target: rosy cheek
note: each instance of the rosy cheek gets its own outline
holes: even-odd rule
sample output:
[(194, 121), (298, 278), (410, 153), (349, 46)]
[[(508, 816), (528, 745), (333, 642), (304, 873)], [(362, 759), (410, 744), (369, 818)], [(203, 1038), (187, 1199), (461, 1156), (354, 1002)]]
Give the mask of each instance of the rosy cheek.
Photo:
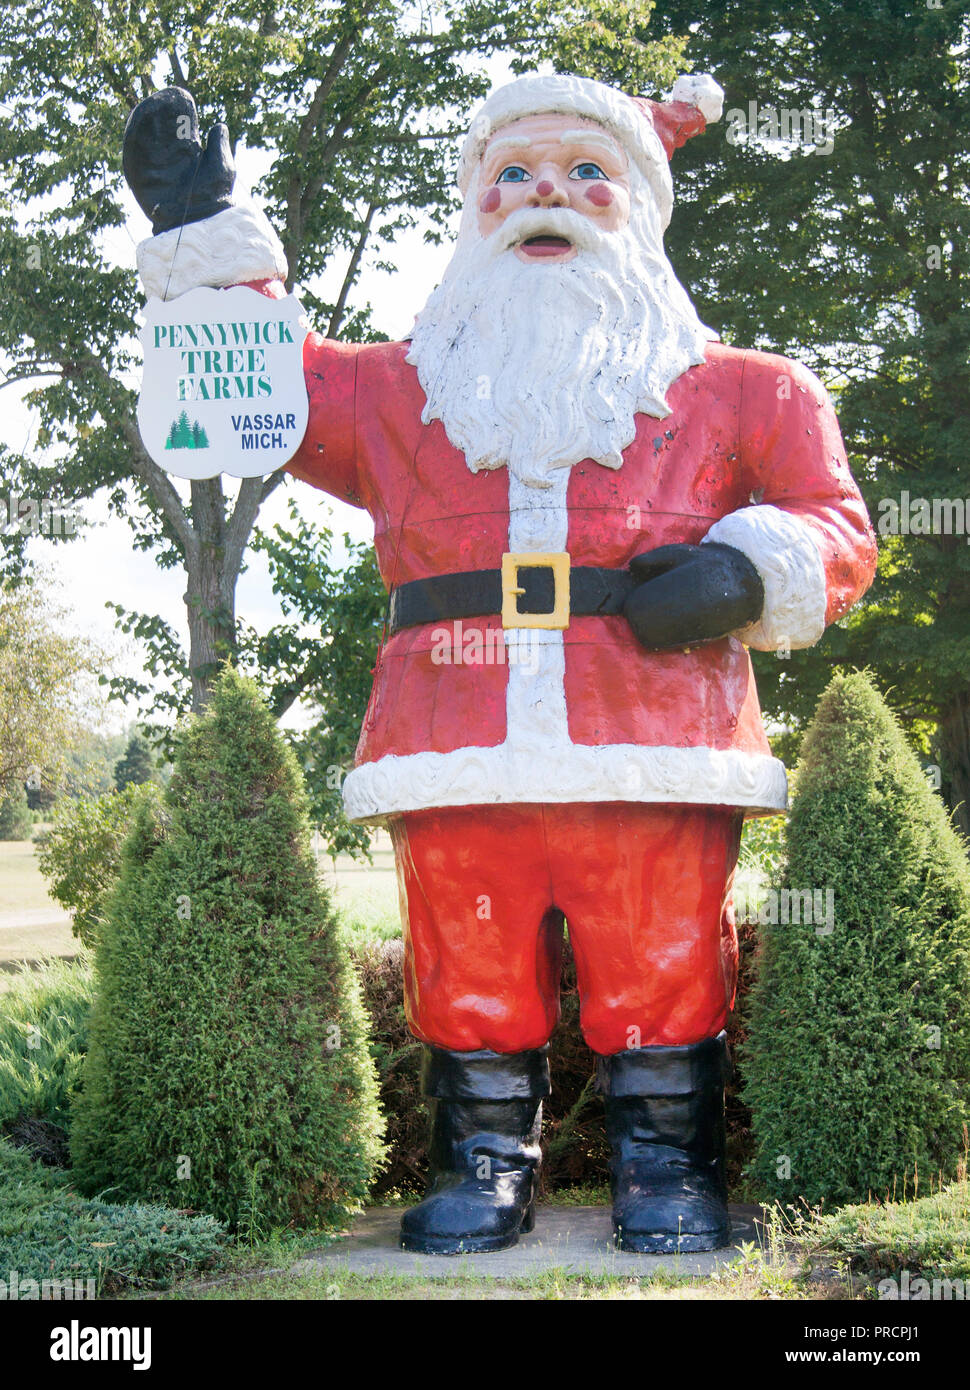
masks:
[(586, 198), (596, 207), (603, 208), (611, 206), (614, 200), (613, 192), (606, 183), (594, 183), (585, 193)]
[(490, 214), (495, 212), (499, 208), (501, 201), (501, 194), (499, 188), (493, 186), (482, 197), (479, 204), (480, 210), (483, 214)]

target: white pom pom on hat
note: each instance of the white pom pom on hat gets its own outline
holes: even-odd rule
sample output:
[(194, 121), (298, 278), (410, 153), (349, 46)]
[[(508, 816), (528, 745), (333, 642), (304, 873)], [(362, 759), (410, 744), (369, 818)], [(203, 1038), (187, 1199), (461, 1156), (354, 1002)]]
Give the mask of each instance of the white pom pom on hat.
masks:
[(593, 120), (614, 135), (648, 180), (658, 201), (664, 228), (669, 224), (674, 199), (669, 164), (673, 151), (721, 117), (724, 92), (711, 75), (691, 75), (678, 78), (667, 101), (661, 102), (629, 95), (595, 80), (567, 75), (523, 76), (493, 91), (474, 116), (460, 156), (459, 187), (465, 196), (488, 140), (503, 127), (525, 117), (543, 114), (575, 115)]
[(719, 121), (723, 112), (724, 91), (710, 74), (681, 76), (675, 82), (669, 98), (670, 103), (682, 102), (697, 107), (708, 125)]

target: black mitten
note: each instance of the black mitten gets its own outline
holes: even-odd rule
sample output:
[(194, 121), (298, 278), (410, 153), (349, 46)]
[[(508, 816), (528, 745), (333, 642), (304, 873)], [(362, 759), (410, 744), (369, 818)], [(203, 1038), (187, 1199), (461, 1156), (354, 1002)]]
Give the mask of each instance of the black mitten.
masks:
[(126, 126), (123, 147), (123, 173), (140, 206), (151, 220), (154, 235), (186, 223), (203, 220), (231, 206), (235, 169), (226, 125), (220, 123), (210, 130), (204, 150), (201, 142), (197, 111), (193, 97), (181, 88), (168, 87), (150, 96), (133, 109)]
[(756, 568), (741, 551), (731, 546), (713, 542), (700, 545), (672, 544), (647, 552), (631, 561), (630, 569), (640, 582), (625, 600), (624, 613), (642, 646), (652, 650), (679, 647), (716, 640), (759, 619), (764, 605), (764, 586)]

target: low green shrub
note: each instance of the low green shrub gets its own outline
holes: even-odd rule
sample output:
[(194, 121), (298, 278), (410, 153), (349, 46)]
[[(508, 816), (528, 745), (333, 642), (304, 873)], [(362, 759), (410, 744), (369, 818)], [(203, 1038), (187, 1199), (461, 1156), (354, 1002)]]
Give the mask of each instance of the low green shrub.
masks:
[(25, 968), (12, 981), (9, 989), (0, 998), (0, 1131), (21, 1118), (44, 1120), (67, 1130), (72, 1097), (78, 1084), (87, 1045), (88, 1018), (94, 993), (90, 966), (86, 961), (70, 962), (50, 958), (33, 970)]
[(225, 1230), (213, 1218), (155, 1205), (117, 1205), (101, 1199), (86, 1200), (72, 1190), (66, 1174), (45, 1168), (0, 1139), (0, 1279), (9, 1284), (11, 1274), (16, 1271), (21, 1297), (29, 1296), (25, 1281), (80, 1281), (81, 1296), (87, 1296), (87, 1281), (91, 1279), (96, 1297), (131, 1288), (166, 1289), (176, 1278), (210, 1267), (220, 1260), (225, 1241)]
[(51, 828), (39, 842), (39, 867), (48, 884), (50, 895), (72, 915), (72, 931), (88, 948), (96, 945), (110, 896), (117, 884), (124, 841), (131, 828), (137, 807), (146, 802), (157, 799), (160, 794), (154, 783), (147, 782), (97, 796), (62, 800), (58, 805)]
[(904, 1270), (914, 1277), (970, 1280), (970, 1183), (962, 1179), (935, 1193), (914, 1200), (850, 1205), (833, 1212), (800, 1221), (797, 1232), (800, 1242), (812, 1255), (844, 1260), (853, 1271), (871, 1279), (898, 1278)]

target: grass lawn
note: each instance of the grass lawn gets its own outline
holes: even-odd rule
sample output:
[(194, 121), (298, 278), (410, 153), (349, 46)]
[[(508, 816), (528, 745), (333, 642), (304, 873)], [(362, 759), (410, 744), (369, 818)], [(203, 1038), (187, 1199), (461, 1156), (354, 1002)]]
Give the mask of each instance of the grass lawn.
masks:
[(377, 831), (372, 846), (372, 862), (354, 860), (346, 856), (339, 856), (335, 863), (323, 853), (318, 858), (321, 879), (331, 893), (334, 902), (344, 919), (355, 928), (381, 938), (400, 935), (400, 919), (398, 889), (390, 838), (385, 831)]
[(35, 845), (30, 841), (0, 841), (0, 993), (7, 987), (10, 973), (19, 961), (32, 961), (46, 955), (75, 956), (79, 943), (72, 934), (69, 915), (49, 896), (38, 866)]
[[(50, 897), (38, 865), (36, 848), (31, 841), (0, 842), (0, 994), (8, 988), (11, 975), (22, 961), (34, 962), (46, 956), (75, 957), (80, 945), (72, 933), (69, 915)], [(335, 863), (323, 853), (319, 857), (320, 874), (342, 915), (352, 927), (382, 938), (399, 935), (400, 925), (397, 885), (389, 836), (380, 832), (376, 835), (371, 864), (340, 856)]]
[(35, 845), (32, 841), (0, 841), (0, 921), (16, 913), (35, 912), (57, 913), (66, 916), (62, 909), (48, 895), (46, 885), (39, 870)]
[[(371, 1301), (511, 1301), (621, 1300), (630, 1301), (735, 1299), (812, 1298), (846, 1297), (850, 1295), (818, 1291), (812, 1294), (799, 1291), (787, 1276), (780, 1276), (778, 1289), (768, 1289), (758, 1277), (739, 1275), (719, 1280), (657, 1275), (648, 1279), (574, 1276), (563, 1270), (552, 1270), (528, 1279), (490, 1279), (451, 1275), (437, 1280), (415, 1277), (342, 1275), (336, 1280), (332, 1272), (316, 1275), (279, 1274), (247, 1281), (238, 1279), (192, 1291), (186, 1288), (165, 1295), (166, 1299), (317, 1301), (358, 1300)], [(791, 1291), (781, 1292), (782, 1285), (790, 1287)]]

